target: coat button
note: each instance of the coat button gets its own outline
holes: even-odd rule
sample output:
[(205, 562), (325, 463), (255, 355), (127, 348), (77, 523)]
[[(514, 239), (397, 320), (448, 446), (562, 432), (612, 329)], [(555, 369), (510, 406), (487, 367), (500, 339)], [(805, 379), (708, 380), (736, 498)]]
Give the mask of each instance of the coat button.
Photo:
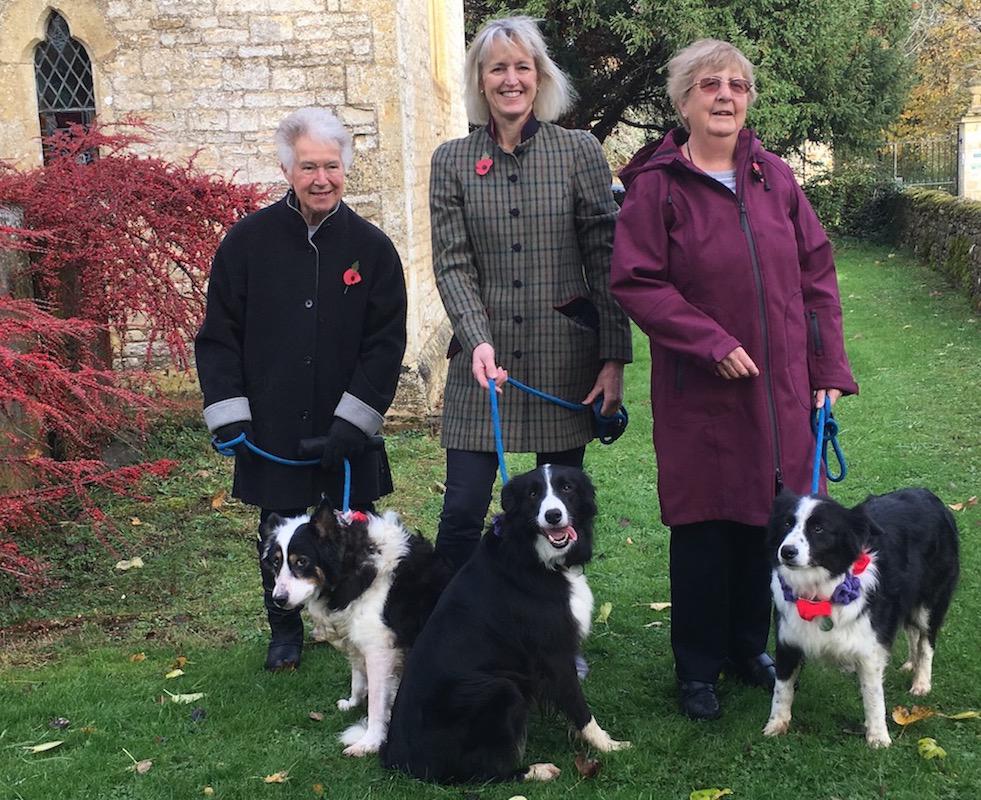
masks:
[(508, 180), (513, 183), (518, 181), (518, 174), (512, 174), (508, 176)]
[(513, 318), (514, 322), (519, 324), (523, 322), (523, 317), (520, 315), (515, 315)]
[(518, 350), (517, 350), (512, 353), (512, 354), (514, 358), (519, 359), (522, 357), (522, 351)]
[(519, 243), (514, 243), (511, 248), (513, 252), (521, 252), (523, 246)]
[(304, 365), (309, 366), (313, 365), (313, 357), (308, 355), (304, 357), (303, 361)]
[(300, 414), (301, 421), (302, 420), (309, 420), (310, 416), (310, 412), (307, 410), (303, 410)]
[(517, 217), (521, 214), (518, 208), (511, 208), (509, 214), (513, 217)]
[(520, 279), (516, 279), (512, 281), (515, 288), (520, 288), (524, 285)]
[(308, 299), (304, 301), (304, 307), (308, 309), (312, 308), (314, 304), (314, 302), (312, 299)]

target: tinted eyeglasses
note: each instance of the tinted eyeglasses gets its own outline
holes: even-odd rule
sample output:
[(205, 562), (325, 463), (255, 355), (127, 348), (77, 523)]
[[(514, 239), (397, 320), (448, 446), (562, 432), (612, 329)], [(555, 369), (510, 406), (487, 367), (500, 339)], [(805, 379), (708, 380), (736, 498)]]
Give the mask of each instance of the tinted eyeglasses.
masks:
[[(696, 81), (689, 89), (697, 87), (703, 92), (707, 94), (717, 92), (723, 83), (723, 79), (717, 76), (709, 76)], [(727, 82), (731, 92), (736, 95), (747, 95), (753, 86), (752, 83), (742, 78), (730, 78)]]

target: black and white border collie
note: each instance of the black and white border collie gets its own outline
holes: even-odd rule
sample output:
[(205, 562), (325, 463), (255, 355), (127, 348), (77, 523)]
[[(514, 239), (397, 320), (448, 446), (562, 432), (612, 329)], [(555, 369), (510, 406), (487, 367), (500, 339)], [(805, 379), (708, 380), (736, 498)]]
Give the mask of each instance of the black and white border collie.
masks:
[(857, 674), (865, 713), (866, 740), (871, 747), (889, 747), (882, 679), (899, 626), (905, 626), (910, 655), (903, 668), (913, 672), (911, 694), (921, 697), (931, 690), (932, 663), (938, 634), (959, 575), (958, 532), (951, 512), (927, 489), (911, 488), (869, 498), (851, 510), (824, 496), (781, 494), (775, 502), (768, 530), (768, 545), (774, 567), (771, 587), (775, 603), (777, 676), (770, 716), (763, 733), (771, 737), (788, 731), (796, 681), (804, 658), (825, 658)]
[(341, 516), (324, 502), (311, 516), (306, 515), (285, 519), (273, 513), (259, 532), (263, 538), (262, 565), (276, 576), (272, 600), (286, 610), (305, 606), (315, 624), (314, 637), (328, 641), (347, 656), (351, 669), (351, 695), (336, 702), (342, 712), (357, 707), (367, 699), (367, 722), (351, 726), (341, 736), (345, 755), (360, 756), (377, 751), (385, 739), (390, 711), (402, 670), (405, 650), (412, 645), (451, 575), (451, 569), (435, 556), (432, 545), (425, 538), (406, 529), (393, 511), (380, 516), (355, 512)]
[(422, 779), (442, 783), (496, 780), (550, 780), (560, 774), (556, 765), (544, 763), (522, 766), (529, 709), (533, 702), (563, 711), (585, 742), (603, 752), (629, 747), (629, 742), (614, 741), (597, 723), (586, 702), (576, 673), (575, 657), (591, 625), (593, 598), (582, 569), (592, 556), (592, 522), (596, 511), (593, 485), (580, 469), (547, 465), (512, 479), (502, 490), (503, 513), (497, 516), (472, 557), (451, 581), (409, 655), (393, 711), (387, 741), (381, 750), (382, 764)]

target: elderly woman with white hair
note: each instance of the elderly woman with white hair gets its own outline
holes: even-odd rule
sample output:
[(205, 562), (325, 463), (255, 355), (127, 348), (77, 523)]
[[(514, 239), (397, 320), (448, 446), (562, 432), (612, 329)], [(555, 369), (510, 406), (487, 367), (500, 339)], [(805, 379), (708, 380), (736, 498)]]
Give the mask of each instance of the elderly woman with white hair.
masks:
[(511, 389), (502, 399), (500, 411), (503, 442), (509, 452), (536, 452), (538, 462), (582, 466), (585, 447), (594, 435), (588, 406), (602, 395), (604, 415), (618, 411), (623, 395), (623, 365), (631, 359), (629, 323), (609, 292), (609, 266), (617, 207), (612, 195), (609, 169), (598, 140), (586, 131), (564, 129), (551, 123), (572, 106), (573, 93), (567, 77), (552, 61), (534, 19), (513, 16), (486, 22), (470, 44), (465, 61), (465, 102), (470, 122), (480, 127), (467, 137), (442, 144), (433, 155), (430, 190), (434, 266), (437, 285), (453, 328), (443, 412), (442, 443), (447, 451), (446, 493), (435, 548), (459, 568), (478, 545), (498, 465), (488, 403), (488, 377), (501, 384), (508, 375), (553, 395), (585, 404), (584, 411), (569, 410)]
[[(297, 516), (327, 495), (339, 509), (343, 496), (343, 459), (351, 463), (350, 506), (354, 509), (369, 509), (374, 500), (392, 490), (385, 452), (367, 444), (378, 431), (394, 395), (406, 342), (406, 292), (400, 259), (389, 237), (343, 203), (344, 182), (353, 160), (352, 136), (332, 113), (319, 108), (303, 108), (284, 117), (274, 136), (283, 175), (290, 186), (284, 198), (234, 224), (222, 242), (213, 260), (204, 322), (195, 340), (196, 363), (204, 399), (204, 421), (219, 442), (229, 442), (242, 434), (264, 451), (293, 461), (305, 457), (300, 441), (325, 437), (319, 466), (288, 466), (253, 454), (241, 443), (236, 446), (233, 496), (260, 508), (260, 526), (274, 512), (284, 517)], [(272, 634), (265, 665), (270, 670), (298, 667), (303, 640), (301, 612), (280, 609), (272, 597), (273, 577), (263, 570), (266, 610)]]
[(831, 244), (787, 164), (766, 150), (743, 122), (756, 95), (752, 65), (738, 49), (725, 42), (705, 38), (680, 51), (668, 64), (667, 90), (683, 125), (640, 152), (620, 174), (628, 189), (616, 232), (612, 272), (613, 293), (651, 341), (654, 436), (662, 520), (670, 529), (672, 644), (683, 712), (694, 719), (713, 719), (721, 713), (715, 685), (721, 670), (768, 689), (774, 685), (774, 665), (765, 652), (770, 616), (770, 565), (763, 538), (773, 499), (783, 486), (802, 494), (810, 492), (813, 447), (809, 416), (813, 407), (857, 390), (844, 349), (841, 311)]

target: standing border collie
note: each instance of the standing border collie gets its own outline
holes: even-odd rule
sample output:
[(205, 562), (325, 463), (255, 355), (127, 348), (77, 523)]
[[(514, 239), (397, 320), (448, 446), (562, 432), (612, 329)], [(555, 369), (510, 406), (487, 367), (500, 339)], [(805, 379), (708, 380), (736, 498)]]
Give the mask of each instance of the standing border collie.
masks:
[(341, 735), (345, 755), (360, 756), (377, 751), (385, 738), (391, 706), (397, 689), (406, 649), (413, 644), (452, 573), (434, 553), (432, 545), (423, 537), (407, 530), (393, 511), (380, 516), (358, 512), (339, 518), (327, 503), (322, 503), (312, 517), (306, 515), (285, 519), (273, 513), (259, 531), (263, 539), (262, 566), (276, 576), (272, 600), (286, 610), (305, 606), (316, 624), (315, 633), (347, 655), (351, 668), (351, 695), (336, 702), (342, 712), (357, 707), (367, 698), (367, 724), (353, 725)]
[(552, 763), (520, 767), (525, 747), (529, 707), (535, 701), (564, 712), (585, 741), (602, 752), (626, 748), (630, 743), (613, 740), (596, 722), (585, 700), (575, 667), (575, 656), (590, 628), (593, 598), (582, 569), (592, 556), (592, 523), (596, 511), (593, 486), (582, 470), (546, 465), (512, 479), (502, 490), (503, 515), (497, 516), (472, 557), (450, 583), (408, 657), (404, 676), (394, 705), (387, 743), (382, 750), (382, 764), (425, 780), (444, 782), (500, 780), (550, 780), (560, 773)]
[(905, 625), (910, 658), (902, 667), (913, 672), (911, 693), (919, 697), (930, 692), (933, 657), (938, 633), (951, 599), (959, 573), (958, 536), (955, 520), (942, 501), (926, 489), (911, 488), (869, 498), (851, 510), (824, 496), (781, 494), (775, 503), (767, 534), (773, 565), (772, 590), (775, 602), (777, 679), (765, 735), (774, 736), (788, 731), (797, 677), (805, 657), (822, 657), (857, 673), (864, 708), (867, 743), (874, 748), (889, 746), (882, 678), (899, 625)]

